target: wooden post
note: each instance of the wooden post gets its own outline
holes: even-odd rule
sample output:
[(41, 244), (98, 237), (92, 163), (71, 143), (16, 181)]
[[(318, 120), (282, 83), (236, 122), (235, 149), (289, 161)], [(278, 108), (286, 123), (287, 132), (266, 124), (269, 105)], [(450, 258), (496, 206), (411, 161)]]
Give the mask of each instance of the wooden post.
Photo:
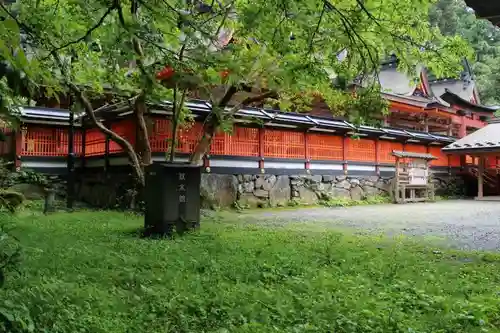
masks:
[(343, 138), (342, 145), (343, 166), (343, 170), (344, 174), (346, 174), (348, 173), (347, 156), (347, 152), (349, 139), (347, 134), (345, 134)]
[(22, 153), (25, 143), (27, 131), (28, 130), (27, 126), (23, 124), (20, 128), (21, 129), (16, 130), (14, 135), (15, 141), (14, 139), (15, 149), (15, 170), (18, 171), (21, 169), (21, 163), (22, 165), (21, 157)]
[(74, 200), (75, 192), (75, 167), (74, 144), (74, 133), (75, 129), (74, 124), (74, 109), (70, 110), (69, 117), (68, 140), (67, 170), (68, 174), (67, 191), (67, 200), (66, 205), (69, 210), (73, 209)]
[(452, 135), (453, 137), (453, 125), (451, 120), (450, 120), (447, 130), (447, 135), (451, 137)]
[(260, 129), (259, 127), (259, 168), (261, 173), (263, 173), (265, 172), (264, 161), (264, 154), (265, 148), (264, 150), (265, 138), (265, 128), (261, 127)]
[(310, 168), (310, 159), (308, 145), (308, 133), (306, 130), (304, 133), (304, 150), (305, 150), (304, 154), (305, 160), (305, 164), (304, 166), (306, 170), (307, 173)]
[(107, 177), (108, 173), (110, 165), (110, 136), (108, 135), (106, 135), (105, 140), (105, 147), (104, 166), (104, 170)]
[(426, 114), (424, 117), (424, 132), (429, 132), (429, 122), (428, 117)]
[(384, 116), (383, 119), (383, 127), (389, 127), (390, 125), (389, 118), (388, 116)]
[(82, 124), (81, 131), (82, 140), (81, 141), (81, 169), (84, 170), (86, 166), (86, 156), (85, 158), (86, 152), (86, 132), (87, 132), (85, 124)]
[(394, 199), (396, 203), (399, 203), (400, 199), (399, 200), (400, 194), (400, 189), (399, 185), (400, 179), (399, 175), (400, 161), (399, 157), (396, 157), (395, 170), (394, 189)]
[(483, 184), (484, 166), (484, 160), (483, 156), (481, 156), (479, 157), (478, 174), (478, 194), (477, 198), (480, 199), (484, 198), (483, 197)]
[(462, 138), (466, 136), (467, 136), (467, 131), (466, 120), (465, 116), (461, 116), (461, 122), (458, 135), (458, 138)]
[(375, 141), (375, 168), (377, 176), (380, 176), (380, 142), (379, 138), (376, 138)]

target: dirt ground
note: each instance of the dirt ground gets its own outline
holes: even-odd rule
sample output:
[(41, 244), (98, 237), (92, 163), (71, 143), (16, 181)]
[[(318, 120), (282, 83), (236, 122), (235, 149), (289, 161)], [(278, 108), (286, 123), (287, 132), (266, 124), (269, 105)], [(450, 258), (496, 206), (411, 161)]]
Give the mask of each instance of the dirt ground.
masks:
[(276, 225), (312, 223), (318, 226), (335, 228), (344, 227), (352, 228), (364, 232), (383, 232), (391, 235), (400, 234), (440, 239), (444, 240), (448, 245), (467, 250), (500, 250), (500, 202), (481, 202), (470, 200), (455, 200), (432, 203), (422, 203), (399, 205), (393, 204), (349, 207), (343, 208), (308, 208), (277, 210), (259, 212), (253, 211), (240, 214), (239, 217), (247, 221)]

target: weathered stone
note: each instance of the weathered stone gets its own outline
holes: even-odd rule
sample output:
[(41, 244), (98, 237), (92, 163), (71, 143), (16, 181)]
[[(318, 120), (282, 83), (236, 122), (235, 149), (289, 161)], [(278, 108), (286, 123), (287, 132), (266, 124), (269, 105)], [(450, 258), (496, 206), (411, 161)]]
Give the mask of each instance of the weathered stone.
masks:
[(295, 190), (293, 191), (292, 192), (292, 197), (299, 197), (300, 195), (299, 191)]
[(263, 189), (267, 191), (269, 191), (273, 186), (276, 180), (276, 176), (272, 175), (259, 175), (255, 181), (255, 188), (258, 189)]
[(237, 177), (239, 183), (240, 181), (240, 183), (244, 182), (244, 180), (243, 175), (239, 175)]
[(358, 186), (355, 187), (353, 187), (350, 191), (352, 201), (353, 200), (362, 200), (364, 197), (364, 193), (362, 188)]
[(336, 180), (340, 182), (343, 181), (347, 179), (347, 176), (336, 176)]
[(98, 183), (90, 182), (85, 184), (80, 187), (79, 199), (83, 200), (93, 206), (98, 207), (112, 207), (116, 202), (116, 188), (112, 184), (106, 183)]
[(356, 178), (351, 178), (353, 179), (350, 179), (351, 186), (354, 187), (360, 185), (360, 180)]
[(346, 189), (334, 187), (332, 187), (328, 193), (328, 195), (332, 198), (350, 198), (350, 191)]
[(385, 181), (380, 181), (375, 184), (375, 187), (385, 192), (390, 192), (392, 187), (392, 185), (391, 181), (389, 181), (383, 180)]
[(303, 180), (298, 178), (290, 178), (290, 181), (291, 185), (299, 185), (303, 184)]
[(314, 183), (319, 183), (321, 182), (323, 177), (320, 175), (313, 175), (308, 177), (309, 182)]
[(274, 175), (270, 175), (265, 177), (265, 181), (262, 188), (267, 191), (269, 191), (274, 185), (276, 181), (276, 176)]
[(302, 186), (298, 188), (298, 189), (300, 201), (301, 202), (305, 204), (314, 204), (318, 202), (318, 196), (315, 191), (314, 191), (307, 187), (303, 186)]
[(277, 206), (286, 204), (291, 198), (291, 192), (290, 181), (288, 176), (278, 176), (273, 186), (269, 192), (269, 197), (271, 206)]
[(262, 189), (266, 181), (264, 175), (258, 175), (256, 179), (255, 180), (255, 188), (258, 189)]
[(276, 181), (277, 177), (274, 175), (266, 175), (265, 177), (266, 181), (273, 183)]
[(245, 182), (249, 182), (254, 180), (254, 175), (243, 175), (243, 181)]
[(377, 176), (367, 176), (369, 177), (365, 178), (365, 180), (371, 182), (376, 183), (379, 179), (379, 177)]
[(269, 192), (265, 190), (261, 189), (256, 189), (253, 191), (253, 195), (260, 198), (268, 198), (269, 196)]
[(349, 181), (345, 180), (341, 181), (335, 184), (335, 187), (340, 188), (348, 189), (351, 188), (351, 185)]
[(380, 190), (375, 187), (371, 186), (363, 186), (362, 188), (364, 192), (365, 197), (373, 197), (379, 195), (380, 195)]
[(288, 177), (291, 179), (289, 180), (297, 180), (301, 179), (301, 176), (297, 175), (292, 175)]
[(325, 191), (328, 185), (328, 184), (323, 183), (319, 182), (315, 182), (308, 185), (306, 186), (308, 187), (312, 190), (318, 192), (320, 192)]
[(238, 182), (236, 177), (232, 175), (212, 174), (202, 174), (200, 190), (200, 194), (202, 199), (202, 205), (209, 208), (220, 207), (230, 207), (237, 199)]
[(247, 182), (240, 185), (242, 185), (242, 192), (245, 193), (252, 193), (255, 188), (254, 182), (253, 181), (249, 181), (251, 182)]
[(258, 207), (265, 207), (267, 204), (267, 200), (256, 197), (253, 193), (243, 193), (238, 200), (238, 204), (243, 207), (255, 208)]
[(361, 184), (363, 188), (365, 186), (374, 187), (375, 185), (375, 183), (370, 181), (364, 180), (363, 179), (360, 183), (360, 186)]
[(322, 181), (325, 182), (331, 182), (335, 181), (335, 176), (331, 175), (325, 175), (322, 177)]

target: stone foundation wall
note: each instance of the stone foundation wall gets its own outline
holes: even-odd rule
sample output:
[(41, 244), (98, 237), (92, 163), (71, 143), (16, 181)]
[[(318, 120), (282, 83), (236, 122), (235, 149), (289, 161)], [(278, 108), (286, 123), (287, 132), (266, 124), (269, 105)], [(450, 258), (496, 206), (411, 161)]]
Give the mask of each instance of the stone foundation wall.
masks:
[[(202, 177), (200, 192), (204, 208), (249, 207), (274, 207), (285, 206), (292, 202), (303, 204), (316, 204), (321, 201), (335, 200), (336, 198), (360, 200), (376, 196), (388, 196), (392, 185), (392, 177), (366, 176), (322, 175), (276, 175), (270, 174), (254, 175), (210, 174), (204, 173)], [(78, 175), (76, 183), (76, 199), (97, 207), (105, 208), (128, 207), (133, 206), (140, 209), (141, 195), (134, 192), (131, 188), (132, 176), (125, 172), (119, 172), (106, 174), (97, 172)], [(441, 196), (462, 194), (464, 186), (461, 178), (444, 174), (437, 174), (433, 176), (436, 189), (436, 194)], [(65, 196), (66, 184), (64, 177), (51, 178), (51, 183), (56, 184), (57, 192), (60, 197)], [(32, 187), (28, 187), (30, 193), (34, 191)]]
[[(389, 196), (392, 184), (392, 177), (367, 176), (361, 177), (351, 176), (315, 175), (242, 175), (203, 174), (201, 188), (202, 200), (206, 208), (227, 207), (236, 204), (241, 207), (250, 207), (285, 206), (291, 201), (303, 204), (315, 204), (323, 200), (329, 200), (340, 198), (355, 200), (362, 200), (370, 197), (381, 196)], [(434, 182), (437, 195), (457, 195), (453, 191), (462, 184), (460, 177), (446, 175), (434, 175)]]

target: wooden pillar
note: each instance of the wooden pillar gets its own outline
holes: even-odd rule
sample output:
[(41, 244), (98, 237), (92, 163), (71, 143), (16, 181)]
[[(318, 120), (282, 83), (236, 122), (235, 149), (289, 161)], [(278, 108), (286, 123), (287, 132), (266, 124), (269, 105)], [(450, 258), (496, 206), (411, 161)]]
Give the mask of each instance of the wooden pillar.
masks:
[(384, 116), (383, 119), (383, 127), (389, 127), (390, 125), (389, 116)]
[(447, 131), (447, 135), (451, 137), (452, 135), (453, 137), (453, 125), (451, 119), (448, 125)]
[(423, 120), (424, 122), (424, 127), (423, 131), (425, 132), (429, 132), (429, 122), (428, 117), (429, 116), (425, 115)]
[(85, 158), (86, 152), (86, 125), (84, 124), (82, 124), (81, 131), (82, 140), (81, 141), (81, 168), (82, 170), (85, 169), (86, 165), (86, 156)]
[(75, 109), (70, 110), (69, 116), (68, 139), (68, 144), (67, 167), (68, 176), (67, 187), (67, 199), (66, 204), (68, 209), (72, 210), (73, 208), (75, 193), (75, 166), (74, 143), (74, 134), (75, 130), (74, 121), (74, 115)]
[(22, 153), (25, 143), (27, 131), (28, 130), (27, 126), (23, 124), (19, 129), (15, 131), (14, 143), (15, 145), (15, 170), (18, 171), (21, 169), (21, 163), (22, 165), (21, 157)]
[(308, 138), (309, 136), (307, 131), (305, 131), (304, 134), (304, 150), (305, 164), (304, 166), (306, 170), (306, 172), (309, 172), (310, 166), (310, 159), (308, 145)]
[(106, 135), (105, 140), (105, 144), (104, 167), (105, 174), (107, 175), (109, 170), (110, 164), (110, 136), (108, 135)]
[(477, 198), (479, 199), (483, 198), (483, 186), (484, 180), (483, 182), (484, 168), (484, 160), (483, 156), (480, 156), (479, 158), (478, 169), (478, 194)]
[(346, 174), (348, 173), (347, 156), (347, 152), (349, 141), (348, 141), (349, 139), (348, 134), (345, 134), (342, 141), (342, 147), (343, 165), (343, 170), (344, 174)]
[(263, 173), (265, 172), (264, 161), (264, 154), (265, 134), (265, 128), (261, 127), (263, 128), (259, 128), (259, 168), (261, 173)]
[(466, 136), (467, 134), (466, 120), (465, 116), (461, 116), (461, 122), (458, 135), (458, 138), (462, 138)]
[(380, 176), (380, 142), (379, 138), (376, 138), (375, 141), (375, 164), (376, 172), (377, 176)]

